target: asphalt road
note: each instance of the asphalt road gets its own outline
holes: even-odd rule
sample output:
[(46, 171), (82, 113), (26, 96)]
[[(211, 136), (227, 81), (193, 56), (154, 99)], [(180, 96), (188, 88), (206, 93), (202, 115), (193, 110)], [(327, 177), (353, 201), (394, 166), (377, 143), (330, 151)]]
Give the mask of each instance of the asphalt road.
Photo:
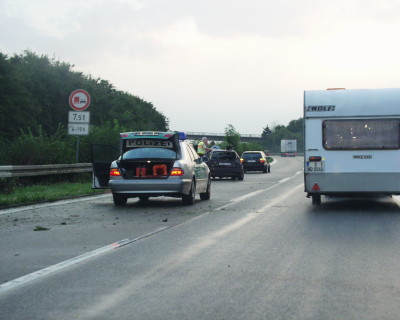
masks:
[[(177, 199), (159, 198), (145, 204), (131, 199), (126, 208), (115, 208), (109, 196), (76, 202), (25, 209), (21, 211), (0, 211), (0, 319), (400, 319), (400, 211), (398, 198), (368, 199), (323, 198), (321, 207), (313, 208), (303, 191), (302, 158), (278, 158), (278, 162), (272, 166), (271, 174), (247, 173), (244, 181), (214, 180), (212, 184), (212, 199), (208, 201), (197, 200), (194, 206), (183, 206)], [(48, 231), (32, 231), (38, 226), (46, 227)]]

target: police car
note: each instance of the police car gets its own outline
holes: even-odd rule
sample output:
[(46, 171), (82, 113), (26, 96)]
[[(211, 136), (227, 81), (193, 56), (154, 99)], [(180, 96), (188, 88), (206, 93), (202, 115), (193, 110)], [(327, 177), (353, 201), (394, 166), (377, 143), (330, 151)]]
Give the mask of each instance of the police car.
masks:
[(203, 201), (211, 198), (211, 186), (210, 171), (206, 163), (199, 156), (190, 143), (186, 142), (186, 134), (182, 132), (128, 132), (120, 134), (120, 149), (104, 145), (92, 145), (93, 184), (93, 188), (111, 188), (114, 204), (118, 206), (126, 205), (128, 198), (138, 198), (145, 201), (152, 197), (164, 196), (181, 197), (184, 204), (192, 205), (198, 193)]

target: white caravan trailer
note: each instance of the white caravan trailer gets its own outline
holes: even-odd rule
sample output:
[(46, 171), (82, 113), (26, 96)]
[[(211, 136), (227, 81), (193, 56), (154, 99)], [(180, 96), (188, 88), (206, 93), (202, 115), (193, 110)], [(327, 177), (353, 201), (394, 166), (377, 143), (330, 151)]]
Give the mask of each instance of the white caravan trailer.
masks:
[(400, 89), (376, 89), (354, 90), (334, 89), (336, 90), (308, 91), (304, 92), (305, 147), (304, 160), (305, 191), (308, 197), (312, 197), (312, 203), (318, 206), (321, 202), (321, 195), (344, 196), (392, 195), (400, 193)]

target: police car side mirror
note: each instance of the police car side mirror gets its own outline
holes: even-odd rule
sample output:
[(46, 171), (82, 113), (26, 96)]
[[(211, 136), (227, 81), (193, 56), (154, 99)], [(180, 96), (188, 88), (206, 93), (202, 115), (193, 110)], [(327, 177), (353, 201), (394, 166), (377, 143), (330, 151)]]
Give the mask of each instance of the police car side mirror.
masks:
[(206, 162), (210, 160), (209, 159), (207, 156), (202, 156), (201, 159), (202, 162)]

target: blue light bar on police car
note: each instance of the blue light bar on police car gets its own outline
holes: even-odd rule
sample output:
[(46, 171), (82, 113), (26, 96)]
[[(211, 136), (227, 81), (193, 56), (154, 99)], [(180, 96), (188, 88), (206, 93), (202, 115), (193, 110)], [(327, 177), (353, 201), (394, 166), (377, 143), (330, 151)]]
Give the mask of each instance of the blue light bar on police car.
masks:
[(179, 139), (182, 140), (186, 140), (187, 138), (186, 133), (184, 132), (178, 132), (179, 134)]

